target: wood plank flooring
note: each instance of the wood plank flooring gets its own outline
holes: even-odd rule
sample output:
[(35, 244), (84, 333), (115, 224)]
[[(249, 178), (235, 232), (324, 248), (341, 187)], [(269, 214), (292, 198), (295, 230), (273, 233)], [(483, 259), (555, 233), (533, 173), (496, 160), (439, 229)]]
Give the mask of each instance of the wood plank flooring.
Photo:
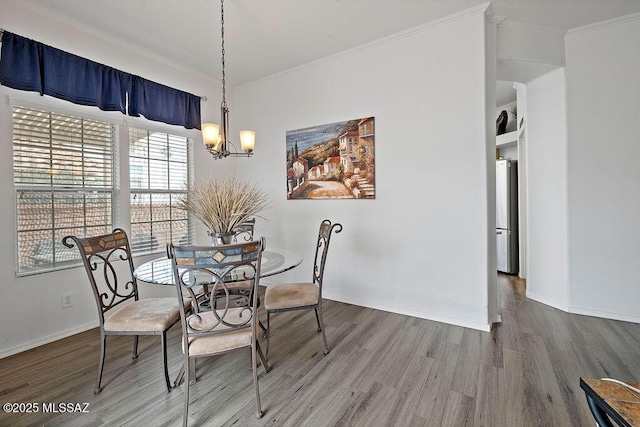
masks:
[[(608, 377), (637, 382), (640, 378), (640, 325), (569, 314), (525, 298), (523, 281), (499, 275), (499, 302), (503, 322), (490, 333), (329, 301), (325, 305), (325, 323), (331, 352), (324, 357), (313, 311), (280, 313), (272, 317), (272, 334), (269, 361), (273, 369), (267, 374), (260, 370), (259, 383), (265, 417), (256, 420), (249, 351), (240, 351), (197, 362), (198, 382), (191, 386), (190, 425), (213, 426), (326, 426), (333, 425), (378, 426), (594, 426), (578, 377)], [(176, 426), (181, 424), (184, 385), (167, 394), (162, 383), (159, 337), (140, 337), (139, 359), (131, 361), (132, 337), (109, 337), (102, 394), (93, 394), (99, 351), (99, 332), (92, 330), (0, 360), (0, 402), (38, 402), (41, 411), (29, 414), (0, 414), (0, 426)], [(42, 413), (42, 402), (88, 403), (88, 413)], [(174, 326), (169, 335), (169, 360), (171, 375), (175, 376), (181, 364), (179, 328)]]

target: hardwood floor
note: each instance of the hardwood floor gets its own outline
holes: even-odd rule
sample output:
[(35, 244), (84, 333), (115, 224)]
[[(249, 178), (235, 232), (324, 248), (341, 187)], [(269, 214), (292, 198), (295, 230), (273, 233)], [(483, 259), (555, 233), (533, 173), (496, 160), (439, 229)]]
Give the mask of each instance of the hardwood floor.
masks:
[[(283, 313), (272, 316), (272, 334), (269, 361), (273, 368), (267, 375), (260, 369), (259, 383), (265, 418), (256, 420), (249, 353), (241, 351), (214, 358), (201, 359), (197, 365), (199, 381), (191, 386), (190, 425), (225, 426), (275, 425), (300, 426), (352, 425), (501, 426), (594, 426), (578, 377), (608, 377), (637, 382), (640, 376), (640, 325), (569, 314), (526, 299), (522, 281), (499, 275), (499, 292), (502, 322), (489, 333), (335, 302), (325, 303), (325, 323), (331, 352), (323, 357), (321, 336), (317, 333), (313, 311)], [(181, 424), (184, 385), (167, 394), (162, 383), (159, 337), (140, 337), (139, 359), (131, 361), (132, 337), (109, 337), (102, 394), (93, 395), (99, 350), (99, 332), (92, 330), (11, 357), (0, 360), (0, 402), (39, 403), (40, 413), (22, 414), (0, 413), (1, 426), (172, 426)], [(88, 413), (42, 413), (43, 402), (88, 403)], [(181, 363), (179, 328), (174, 326), (169, 335), (169, 367), (174, 377)]]

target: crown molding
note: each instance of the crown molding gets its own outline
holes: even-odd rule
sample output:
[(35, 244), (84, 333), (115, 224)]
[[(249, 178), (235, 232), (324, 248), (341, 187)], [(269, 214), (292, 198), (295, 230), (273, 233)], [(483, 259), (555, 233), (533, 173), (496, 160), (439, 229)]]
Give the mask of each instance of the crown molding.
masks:
[(487, 15), (487, 21), (490, 23), (498, 25), (508, 18), (507, 17), (502, 15)]
[(286, 75), (292, 72), (308, 69), (345, 57), (406, 38), (468, 17), (480, 14), (485, 14), (490, 6), (491, 2), (485, 2), (475, 6), (446, 16), (424, 24), (419, 25), (362, 45), (310, 62), (249, 82), (243, 84), (235, 87), (238, 88), (249, 87), (259, 82), (266, 81)]
[(601, 29), (619, 25), (633, 21), (640, 20), (640, 12), (630, 14), (602, 21), (595, 23), (582, 26), (571, 29), (567, 32), (567, 36), (572, 36), (578, 34), (585, 33)]
[(560, 38), (564, 38), (566, 34), (566, 31), (557, 28), (532, 24), (524, 23), (507, 19), (503, 19), (498, 25), (499, 28), (508, 29), (523, 32), (528, 32), (532, 33), (543, 34)]

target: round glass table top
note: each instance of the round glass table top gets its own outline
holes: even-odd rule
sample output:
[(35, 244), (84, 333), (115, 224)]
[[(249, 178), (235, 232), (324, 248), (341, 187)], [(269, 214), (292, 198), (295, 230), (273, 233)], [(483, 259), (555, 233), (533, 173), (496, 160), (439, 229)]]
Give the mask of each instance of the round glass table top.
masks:
[[(263, 278), (279, 274), (297, 267), (303, 260), (302, 254), (296, 252), (284, 249), (265, 249), (262, 256), (261, 271), (261, 278)], [(171, 260), (165, 257), (146, 262), (135, 269), (134, 274), (137, 280), (154, 284), (169, 285), (174, 285)]]

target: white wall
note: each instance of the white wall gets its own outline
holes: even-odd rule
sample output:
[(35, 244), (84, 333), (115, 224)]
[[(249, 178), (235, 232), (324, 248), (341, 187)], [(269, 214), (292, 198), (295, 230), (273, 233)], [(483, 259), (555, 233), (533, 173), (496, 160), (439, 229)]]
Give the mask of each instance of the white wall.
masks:
[(638, 119), (640, 115), (640, 52), (636, 43), (640, 38), (640, 15), (633, 15), (616, 21), (570, 31), (566, 40), (567, 75), (568, 149), (568, 244), (569, 252), (568, 269), (571, 311), (598, 316), (640, 322), (640, 183), (640, 146), (638, 134)]
[(518, 276), (523, 279), (527, 279), (528, 263), (528, 220), (527, 211), (528, 207), (527, 180), (527, 92), (525, 84), (518, 82), (514, 82), (513, 86), (517, 93), (517, 112), (518, 116), (517, 143), (517, 153), (518, 167), (518, 210), (519, 232), (519, 271)]
[[(13, 187), (12, 144), (12, 115), (10, 103), (32, 103), (64, 112), (79, 113), (121, 124), (125, 118), (130, 124), (158, 128), (164, 131), (179, 133), (196, 139), (196, 153), (195, 164), (196, 174), (234, 174), (234, 162), (214, 163), (202, 147), (199, 132), (125, 116), (119, 113), (105, 113), (96, 108), (83, 107), (30, 92), (18, 91), (0, 85), (0, 189), (0, 218), (3, 243), (0, 247), (0, 358), (98, 325), (94, 300), (84, 270), (80, 268), (18, 278), (14, 275), (15, 265), (15, 195)], [(219, 82), (192, 75), (187, 72), (99, 38), (89, 32), (76, 29), (41, 14), (36, 10), (25, 9), (20, 3), (5, 0), (0, 3), (0, 27), (12, 32), (170, 86), (209, 98), (210, 102), (203, 102), (203, 119), (219, 122), (218, 103), (221, 93)], [(161, 289), (156, 285), (141, 284), (142, 296), (161, 295), (174, 296), (174, 289)], [(74, 306), (63, 310), (61, 306), (61, 293), (73, 292)], [(127, 134), (121, 136), (121, 148), (127, 152)], [(128, 193), (123, 193), (120, 198), (128, 205)], [(136, 259), (137, 264), (145, 259)], [(205, 232), (199, 228), (200, 236)], [(121, 222), (116, 226), (126, 226)]]
[(564, 65), (565, 61), (564, 40), (564, 33), (552, 28), (505, 20), (499, 23), (497, 44), (498, 48), (498, 56), (502, 59), (525, 62), (555, 64), (556, 67)]
[[(487, 248), (492, 246), (493, 232), (488, 233), (488, 218), (495, 215), (488, 200), (487, 131), (495, 126), (486, 116), (485, 22), (482, 7), (360, 49), (240, 88), (237, 106), (231, 105), (234, 130), (246, 127), (259, 131), (256, 155), (250, 159), (214, 161), (200, 147), (199, 133), (126, 117), (130, 125), (161, 127), (165, 130), (188, 134), (196, 139), (195, 175), (237, 175), (257, 181), (272, 191), (274, 202), (269, 221), (259, 223), (272, 246), (285, 246), (302, 252), (310, 260), (318, 224), (325, 217), (344, 223), (345, 231), (335, 238), (328, 262), (326, 297), (481, 329), (488, 329), (488, 294), (495, 272)], [(73, 105), (47, 97), (0, 87), (0, 190), (4, 245), (0, 249), (0, 358), (97, 325), (94, 302), (82, 268), (18, 278), (14, 275), (15, 219), (11, 142), (11, 102), (30, 103), (66, 112), (77, 112), (121, 124), (126, 116)], [(372, 115), (376, 117), (377, 200), (369, 201), (285, 201), (285, 130)], [(0, 2), (0, 27), (97, 61), (210, 99), (203, 104), (203, 121), (218, 121), (219, 83), (100, 38), (87, 29), (74, 28), (11, 0)], [(290, 278), (310, 279), (311, 267), (308, 261), (288, 274)], [(174, 295), (172, 290), (142, 284), (142, 295)], [(61, 309), (61, 293), (74, 292), (74, 307)], [(204, 237), (204, 228), (198, 227), (200, 242)], [(126, 150), (126, 138), (122, 138), (122, 148)], [(406, 292), (394, 291), (404, 285)]]
[[(319, 222), (325, 218), (342, 223), (345, 231), (333, 238), (325, 279), (326, 298), (487, 330), (489, 275), (495, 276), (495, 259), (492, 268), (488, 248), (495, 245), (495, 229), (488, 230), (489, 217), (495, 217), (495, 206), (487, 203), (489, 182), (488, 157), (487, 133), (495, 128), (495, 119), (486, 104), (485, 23), (483, 9), (475, 9), (364, 47), (243, 86), (236, 89), (236, 113), (258, 133), (254, 158), (237, 164), (238, 177), (250, 181), (258, 181), (273, 194), (273, 208), (267, 215), (272, 221), (258, 224), (272, 246), (283, 246), (302, 252), (306, 258), (303, 265), (277, 280), (309, 280), (311, 276), (310, 260)], [(289, 130), (374, 115), (376, 127), (376, 200), (285, 200), (285, 132)], [(495, 74), (493, 70), (493, 89), (495, 95)]]
[(498, 79), (507, 81), (526, 82), (561, 66), (565, 65), (564, 33), (555, 29), (505, 20), (499, 23), (498, 30), (497, 49), (498, 53), (497, 70)]
[(489, 324), (497, 323), (501, 321), (498, 304), (497, 263), (497, 252), (496, 225), (496, 180), (495, 155), (496, 151), (495, 136), (496, 130), (494, 118), (491, 113), (496, 103), (497, 79), (497, 52), (496, 48), (497, 32), (497, 25), (485, 15), (485, 39), (484, 43), (485, 53), (485, 71), (484, 75), (485, 83), (485, 142), (485, 183), (487, 191), (485, 208), (487, 217), (486, 230), (488, 236), (486, 249), (487, 285), (488, 319)]
[(528, 255), (527, 296), (533, 299), (568, 311), (567, 246), (567, 146), (565, 90), (565, 76), (564, 67), (532, 80), (526, 84), (527, 98), (527, 153), (528, 235)]

